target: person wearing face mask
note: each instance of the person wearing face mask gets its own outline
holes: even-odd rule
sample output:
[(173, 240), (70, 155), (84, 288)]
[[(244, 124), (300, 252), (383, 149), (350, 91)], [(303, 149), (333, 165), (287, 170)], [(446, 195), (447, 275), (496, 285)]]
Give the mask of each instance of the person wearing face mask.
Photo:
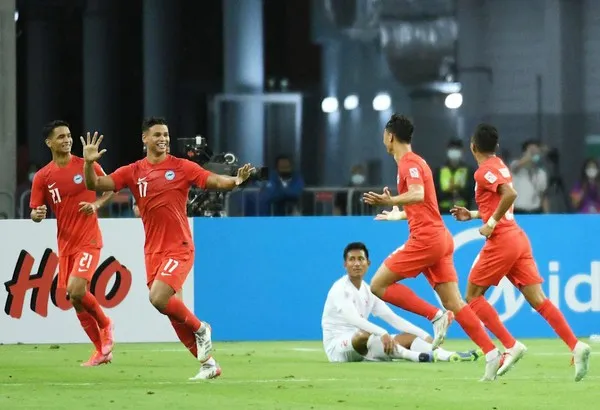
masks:
[(539, 142), (534, 140), (529, 140), (523, 143), (522, 148), (523, 153), (520, 159), (513, 161), (510, 166), (513, 178), (513, 187), (517, 191), (518, 196), (514, 204), (516, 214), (537, 214), (549, 212), (549, 203), (546, 193), (548, 186), (548, 175), (543, 166), (543, 151)]
[(575, 212), (591, 214), (600, 213), (600, 179), (598, 162), (592, 158), (588, 158), (584, 163), (581, 172), (581, 176), (579, 181), (575, 185), (571, 192), (571, 201)]
[[(351, 215), (361, 215), (364, 205), (361, 199), (364, 192), (360, 191), (346, 191), (337, 193), (335, 198), (333, 215), (343, 216), (348, 214), (348, 196), (352, 196), (352, 204)], [(365, 187), (367, 183), (366, 171), (363, 165), (357, 164), (352, 167), (350, 179), (347, 185), (348, 188), (358, 188)]]
[(261, 215), (283, 216), (297, 214), (300, 205), (300, 201), (304, 186), (304, 181), (301, 175), (294, 170), (293, 163), (290, 157), (281, 154), (276, 160), (276, 172), (271, 173), (269, 180), (261, 196)]
[(474, 188), (472, 175), (473, 171), (463, 160), (463, 144), (461, 140), (457, 139), (453, 139), (448, 143), (446, 152), (447, 160), (444, 166), (437, 169), (434, 175), (439, 208), (441, 213), (449, 213), (450, 209), (456, 204), (464, 204), (459, 206), (467, 207), (471, 204), (473, 196)]

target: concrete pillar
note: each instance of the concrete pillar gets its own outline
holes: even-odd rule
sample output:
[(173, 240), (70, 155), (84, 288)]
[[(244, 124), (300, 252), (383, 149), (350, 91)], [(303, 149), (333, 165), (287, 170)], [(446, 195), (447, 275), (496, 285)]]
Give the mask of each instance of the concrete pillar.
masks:
[(15, 201), (13, 197), (16, 187), (16, 67), (16, 30), (14, 18), (15, 0), (0, 1), (0, 218), (13, 218), (15, 211)]
[[(261, 94), (264, 88), (263, 13), (263, 5), (262, 0), (223, 0), (224, 29), (224, 57), (225, 79), (224, 89), (226, 93)], [(221, 129), (228, 129), (227, 133), (221, 132), (221, 147), (235, 152), (242, 162), (250, 162), (254, 164), (262, 164), (264, 160), (265, 134), (265, 117), (263, 104), (259, 102), (244, 101), (233, 103), (226, 103), (221, 108)], [(225, 120), (227, 127), (223, 127)]]
[[(143, 0), (143, 50), (144, 72), (144, 117), (155, 116), (163, 117), (170, 121), (174, 121), (176, 114), (173, 110), (174, 106), (176, 79), (175, 57), (177, 53), (176, 34), (177, 30), (173, 28), (177, 25), (177, 2), (170, 0)], [(205, 41), (200, 37), (197, 41)]]
[(26, 12), (27, 18), (24, 24), (25, 49), (27, 64), (27, 97), (27, 135), (30, 162), (43, 165), (49, 161), (51, 156), (42, 136), (42, 127), (51, 120), (61, 119), (62, 113), (58, 98), (60, 94), (68, 91), (63, 88), (61, 80), (61, 68), (60, 49), (57, 26), (60, 22), (56, 15), (61, 10), (51, 5), (44, 5), (43, 1), (26, 2)]
[[(114, 23), (117, 10), (117, 0), (87, 0), (86, 8), (83, 15), (83, 48), (84, 128), (81, 132), (92, 132), (97, 131), (105, 136), (104, 144), (108, 151), (102, 160), (102, 166), (109, 172), (115, 170), (118, 166), (118, 154), (122, 136), (119, 129), (119, 76), (118, 72), (119, 68), (114, 46), (118, 42), (117, 31)], [(78, 135), (74, 135), (75, 152), (80, 152), (79, 146)], [(71, 130), (77, 132), (80, 130)]]

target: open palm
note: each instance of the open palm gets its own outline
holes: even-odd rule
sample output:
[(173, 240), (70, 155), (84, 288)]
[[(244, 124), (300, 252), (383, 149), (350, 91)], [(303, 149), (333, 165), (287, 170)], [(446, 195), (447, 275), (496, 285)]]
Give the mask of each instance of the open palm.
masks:
[(94, 132), (93, 136), (90, 136), (90, 133), (88, 132), (85, 140), (83, 136), (80, 137), (83, 147), (83, 156), (85, 161), (90, 162), (94, 162), (101, 158), (103, 154), (108, 150), (105, 149), (99, 150), (99, 145), (103, 139), (103, 135), (98, 136), (98, 132)]

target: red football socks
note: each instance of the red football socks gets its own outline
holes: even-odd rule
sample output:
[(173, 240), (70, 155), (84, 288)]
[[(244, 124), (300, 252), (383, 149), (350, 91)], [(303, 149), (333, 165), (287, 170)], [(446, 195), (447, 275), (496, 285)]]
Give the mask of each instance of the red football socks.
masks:
[(485, 355), (496, 348), (491, 339), (480, 322), (477, 316), (469, 306), (465, 305), (459, 312), (455, 314), (455, 319), (460, 325), (474, 343), (482, 349)]
[(102, 347), (100, 331), (98, 324), (94, 317), (86, 311), (77, 313), (77, 316), (80, 322), (82, 327), (94, 345), (97, 351), (102, 352)]
[(389, 286), (385, 291), (382, 298), (383, 300), (392, 304), (405, 310), (419, 315), (425, 317), (429, 320), (433, 320), (437, 313), (440, 309), (423, 300), (414, 293), (411, 289), (404, 285), (396, 283)]
[(537, 309), (538, 313), (548, 322), (555, 332), (567, 345), (572, 350), (573, 350), (578, 341), (572, 330), (561, 312), (549, 299), (545, 299)]
[(194, 334), (185, 324), (177, 322), (173, 319), (170, 319), (172, 325), (179, 339), (190, 352), (193, 356), (197, 358), (197, 350), (196, 339)]
[(86, 311), (94, 318), (100, 328), (104, 329), (110, 324), (110, 320), (105, 314), (102, 309), (94, 295), (87, 291), (81, 301), (81, 302)]
[(186, 307), (182, 300), (175, 296), (172, 296), (169, 300), (165, 308), (163, 313), (168, 316), (171, 320), (175, 321), (180, 324), (185, 326), (193, 332), (197, 332), (201, 325), (201, 321)]
[(490, 331), (498, 338), (505, 348), (509, 349), (515, 345), (516, 341), (503, 324), (500, 319), (496, 311), (482, 295), (470, 301), (469, 305), (473, 311)]

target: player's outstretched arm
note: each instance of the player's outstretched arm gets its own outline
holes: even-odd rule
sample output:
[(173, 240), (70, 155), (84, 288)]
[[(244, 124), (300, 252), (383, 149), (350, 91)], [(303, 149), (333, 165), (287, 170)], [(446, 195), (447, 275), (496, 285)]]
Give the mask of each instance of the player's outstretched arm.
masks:
[(398, 207), (394, 205), (391, 211), (384, 210), (381, 214), (376, 215), (375, 220), (386, 221), (395, 221), (406, 220), (407, 216), (405, 211), (400, 211)]
[(474, 219), (481, 219), (479, 211), (475, 210), (468, 210), (467, 208), (455, 205), (450, 211), (450, 212), (455, 219), (459, 221), (468, 221)]
[(420, 184), (412, 184), (408, 186), (408, 191), (403, 194), (398, 195), (391, 198), (392, 205), (398, 205), (400, 206), (421, 203), (424, 201), (425, 193), (424, 186)]
[(245, 164), (244, 166), (238, 169), (237, 176), (233, 177), (224, 175), (214, 174), (210, 174), (206, 180), (206, 188), (208, 189), (224, 191), (230, 191), (239, 186), (243, 184), (250, 176), (256, 169), (249, 164)]
[[(84, 166), (84, 176), (86, 188), (98, 192), (102, 192), (115, 191), (116, 187), (112, 177), (108, 176), (98, 176), (94, 169), (93, 162), (88, 162), (86, 159)], [(109, 198), (105, 200), (108, 201)]]

